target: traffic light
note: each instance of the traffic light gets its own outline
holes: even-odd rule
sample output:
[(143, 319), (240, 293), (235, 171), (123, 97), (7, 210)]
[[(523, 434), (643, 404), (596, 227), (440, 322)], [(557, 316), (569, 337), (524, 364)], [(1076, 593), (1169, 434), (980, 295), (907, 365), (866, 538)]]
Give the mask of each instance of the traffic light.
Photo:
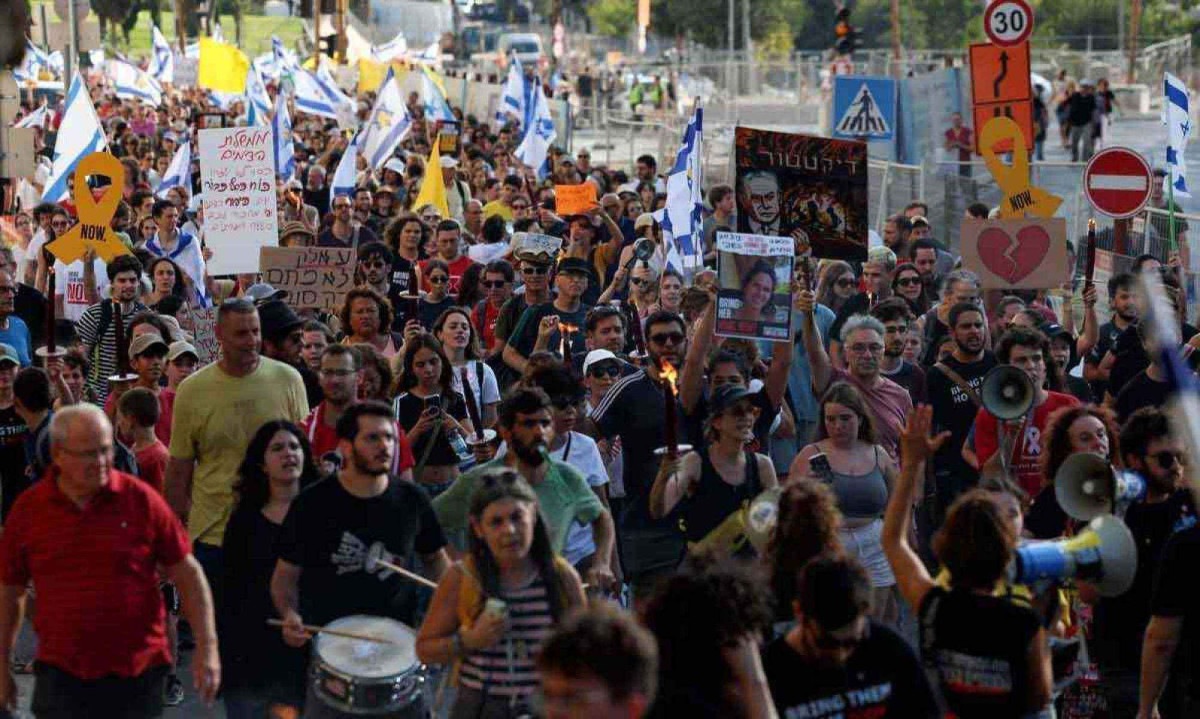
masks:
[(850, 23), (850, 9), (842, 5), (838, 10), (836, 16), (835, 33), (836, 37), (835, 50), (840, 55), (851, 55), (858, 46), (858, 32)]

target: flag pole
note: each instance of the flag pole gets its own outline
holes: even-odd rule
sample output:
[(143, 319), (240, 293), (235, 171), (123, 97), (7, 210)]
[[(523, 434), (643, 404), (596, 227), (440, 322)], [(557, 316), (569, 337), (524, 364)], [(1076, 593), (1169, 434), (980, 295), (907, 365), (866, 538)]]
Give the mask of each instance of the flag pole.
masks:
[(1169, 245), (1171, 252), (1177, 252), (1176, 238), (1175, 205), (1173, 197), (1174, 175), (1174, 168), (1172, 168), (1170, 173), (1168, 185), (1168, 223)]

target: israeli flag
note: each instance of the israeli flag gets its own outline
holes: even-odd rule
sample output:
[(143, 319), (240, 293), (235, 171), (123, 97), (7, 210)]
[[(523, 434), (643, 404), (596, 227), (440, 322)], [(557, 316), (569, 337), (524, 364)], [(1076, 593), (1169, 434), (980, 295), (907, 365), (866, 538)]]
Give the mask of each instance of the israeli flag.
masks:
[(152, 25), (152, 56), (149, 68), (149, 72), (158, 82), (173, 83), (174, 63), (174, 56), (169, 43), (157, 26)]
[[(62, 78), (65, 73), (65, 59), (62, 51), (56, 50), (48, 54), (47, 58), (49, 67), (52, 74), (57, 78)], [(99, 63), (93, 63), (97, 66), (103, 64), (103, 60)]]
[(391, 68), (390, 67), (366, 125), (363, 129), (359, 149), (365, 156), (370, 167), (378, 170), (392, 156), (395, 150), (407, 135), (412, 123), (402, 92)]
[(455, 117), (447, 100), (429, 74), (428, 70), (423, 67), (422, 84), (422, 91), (425, 119), (430, 122), (440, 121), (455, 121)]
[(43, 104), (36, 110), (25, 116), (15, 123), (14, 127), (20, 128), (39, 127), (44, 127), (50, 123), (51, 119), (51, 114), (46, 104)]
[(540, 82), (535, 82), (530, 113), (531, 121), (524, 131), (524, 136), (514, 155), (527, 167), (536, 168), (540, 179), (544, 178), (547, 173), (546, 163), (549, 148), (557, 136), (549, 106)]
[(274, 66), (275, 74), (272, 79), (277, 79), (282, 74), (290, 74), (301, 68), (299, 60), (295, 53), (287, 48), (277, 36), (272, 35), (272, 55), (274, 59)]
[(401, 57), (407, 53), (408, 48), (406, 39), (402, 30), (393, 39), (382, 45), (371, 47), (371, 56), (376, 62), (387, 63), (396, 58)]
[(20, 65), (13, 69), (12, 74), (17, 81), (22, 83), (37, 82), (40, 69), (50, 69), (50, 57), (27, 37), (25, 54)]
[(522, 129), (528, 127), (531, 120), (529, 112), (532, 108), (532, 97), (534, 82), (527, 78), (520, 62), (514, 54), (511, 58), (508, 74), (503, 88), (499, 107), (496, 114), (496, 120), (498, 124), (505, 124), (511, 116), (518, 120)]
[(667, 208), (665, 207), (650, 213), (654, 220), (663, 227), (663, 244), (654, 252), (662, 257), (666, 266), (682, 274), (684, 270), (683, 261), (673, 235), (667, 230), (668, 220)]
[(337, 104), (323, 88), (320, 80), (312, 73), (304, 69), (299, 69), (292, 74), (294, 99), (297, 111), (330, 119), (337, 120), (338, 116), (336, 108)]
[(273, 142), (275, 165), (278, 178), (284, 181), (291, 179), (295, 173), (295, 150), (292, 132), (292, 125), (288, 111), (286, 96), (282, 93), (278, 93), (276, 98), (275, 111), (271, 124), (274, 138)]
[(357, 134), (346, 147), (330, 183), (330, 203), (332, 207), (333, 199), (340, 196), (350, 196), (354, 194), (357, 172), (357, 159), (359, 152), (359, 136)]
[(353, 98), (348, 95), (338, 86), (337, 82), (331, 73), (327, 65), (322, 64), (318, 67), (314, 76), (318, 82), (321, 88), (333, 105), (335, 109), (341, 106), (355, 107), (355, 102)]
[(158, 198), (166, 198), (167, 191), (173, 187), (182, 187), (190, 194), (192, 189), (191, 168), (191, 156), (190, 141), (183, 141), (177, 149), (172, 160), (155, 193)]
[(702, 241), (703, 178), (702, 173), (702, 109), (697, 107), (685, 130), (682, 143), (667, 179), (667, 197), (664, 230), (671, 233), (684, 256), (701, 258), (705, 249), (701, 247)]
[(116, 94), (119, 98), (137, 100), (151, 106), (156, 107), (162, 104), (162, 89), (158, 82), (147, 73), (127, 62), (113, 59), (106, 62), (106, 73), (113, 82)]
[(82, 158), (94, 152), (107, 149), (107, 142), (103, 129), (92, 104), (88, 89), (78, 73), (74, 71), (69, 87), (62, 121), (56, 138), (51, 172), (41, 197), (44, 202), (58, 203), (68, 198), (68, 177)]
[(253, 63), (247, 73), (245, 97), (247, 109), (247, 126), (264, 126), (268, 124), (268, 119), (271, 107), (271, 102), (261, 75), (258, 69)]
[(413, 58), (415, 62), (435, 65), (439, 64), (441, 60), (441, 47), (437, 40), (432, 43)]
[(1164, 82), (1165, 98), (1163, 113), (1163, 120), (1168, 129), (1168, 137), (1166, 153), (1166, 162), (1168, 174), (1165, 179), (1169, 184), (1163, 190), (1185, 198), (1191, 197), (1186, 180), (1186, 167), (1184, 155), (1191, 132), (1188, 91), (1185, 85), (1180, 79), (1169, 73), (1164, 73)]

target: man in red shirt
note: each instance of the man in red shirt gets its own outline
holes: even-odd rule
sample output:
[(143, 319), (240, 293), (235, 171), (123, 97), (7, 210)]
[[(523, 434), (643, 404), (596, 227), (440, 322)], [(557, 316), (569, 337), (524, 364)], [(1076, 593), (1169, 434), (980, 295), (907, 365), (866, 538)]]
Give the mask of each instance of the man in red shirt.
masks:
[[(446, 262), (449, 268), (449, 285), (447, 292), (454, 297), (458, 293), (461, 279), (467, 268), (475, 262), (461, 252), (461, 227), (457, 220), (451, 219), (443, 219), (436, 226), (436, 258)], [(420, 267), (425, 291), (429, 291), (428, 274), (426, 267), (429, 261), (422, 261)]]
[(964, 177), (971, 177), (972, 168), (970, 162), (973, 150), (973, 141), (971, 129), (963, 125), (963, 119), (961, 113), (956, 112), (951, 114), (951, 126), (945, 133), (945, 149), (952, 152), (957, 151), (958, 169), (959, 174)]
[[(355, 403), (359, 386), (362, 380), (362, 362), (360, 353), (353, 346), (339, 345), (329, 345), (322, 354), (320, 361), (319, 379), (324, 398), (302, 422), (302, 427), (309, 440), (313, 456), (325, 474), (336, 472), (344, 463), (345, 458), (340, 456), (336, 431), (337, 424), (347, 408)], [(405, 481), (412, 480), (412, 471), (415, 461), (410, 444), (402, 428), (397, 424), (397, 450), (394, 454), (391, 469), (392, 474)]]
[[(39, 640), (32, 711), (40, 718), (77, 717), (115, 718), (156, 717), (162, 714), (163, 685), (171, 657), (166, 640), (164, 607), (159, 588), (158, 566), (179, 588), (184, 613), (195, 632), (196, 648), (192, 663), (195, 685), (204, 702), (211, 703), (219, 686), (220, 668), (211, 595), (199, 563), (191, 556), (188, 535), (172, 510), (150, 485), (112, 468), (114, 444), (112, 427), (101, 409), (89, 404), (76, 404), (58, 411), (50, 425), (52, 467), (47, 476), (19, 498), (0, 537), (0, 660), (9, 667), (15, 638), (22, 621), (22, 600), (30, 581), (38, 588), (38, 610), (33, 621)], [(11, 672), (0, 672), (0, 706), (14, 709), (17, 696)]]
[[(995, 349), (998, 362), (1022, 369), (1029, 377), (1034, 388), (1035, 397), (1031, 411), (1022, 419), (1004, 423), (1003, 430), (1007, 435), (1009, 477), (1033, 498), (1042, 489), (1043, 479), (1041, 459), (1042, 435), (1050, 415), (1060, 408), (1080, 404), (1074, 396), (1044, 389), (1050, 358), (1049, 340), (1040, 331), (1016, 326), (1001, 336)], [(974, 441), (978, 465), (983, 468), (998, 450), (1000, 436), (997, 426), (997, 419), (981, 407), (976, 414)]]

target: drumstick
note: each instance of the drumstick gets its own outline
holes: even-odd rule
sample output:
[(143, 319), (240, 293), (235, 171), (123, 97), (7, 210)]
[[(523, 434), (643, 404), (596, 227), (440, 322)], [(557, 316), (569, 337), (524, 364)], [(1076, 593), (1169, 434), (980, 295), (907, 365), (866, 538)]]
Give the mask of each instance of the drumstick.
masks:
[[(314, 634), (321, 633), (329, 635), (365, 641), (394, 645), (398, 643), (390, 640), (369, 635), (360, 634), (343, 630), (339, 630), (331, 629), (316, 625), (302, 625), (302, 628), (306, 631)], [(271, 618), (267, 618), (267, 625), (280, 627), (284, 626), (283, 620)]]
[(438, 588), (436, 583), (423, 577), (400, 566), (382, 559), (378, 559), (374, 561), (379, 565), (389, 569), (412, 581), (419, 583), (433, 589)]

